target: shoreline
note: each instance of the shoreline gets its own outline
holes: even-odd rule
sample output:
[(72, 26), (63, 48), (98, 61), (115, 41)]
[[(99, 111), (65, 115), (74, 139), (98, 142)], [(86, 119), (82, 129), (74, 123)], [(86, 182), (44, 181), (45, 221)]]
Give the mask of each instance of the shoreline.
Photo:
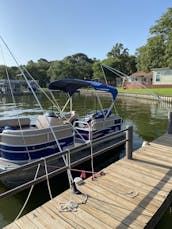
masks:
[[(152, 100), (157, 101), (162, 101), (170, 103), (172, 103), (172, 96), (161, 96), (149, 94), (132, 93), (124, 92), (118, 92), (118, 96), (121, 97), (123, 96), (128, 97), (139, 98)], [(80, 94), (84, 94), (91, 95), (93, 94), (93, 91), (92, 90), (82, 89), (80, 90)], [(105, 92), (101, 92), (101, 91), (96, 94), (100, 94), (104, 96), (109, 96), (107, 97), (111, 96), (107, 93)]]
[(147, 99), (159, 101), (162, 101), (172, 103), (172, 96), (162, 96), (146, 94), (133, 93), (119, 92), (118, 95), (121, 96), (126, 95), (124, 96), (138, 98)]

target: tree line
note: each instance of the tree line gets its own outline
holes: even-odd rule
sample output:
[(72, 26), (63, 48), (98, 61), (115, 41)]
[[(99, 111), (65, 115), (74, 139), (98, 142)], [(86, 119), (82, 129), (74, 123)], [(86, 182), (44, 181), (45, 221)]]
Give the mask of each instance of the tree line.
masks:
[[(147, 40), (147, 43), (143, 46), (139, 47), (136, 51), (135, 55), (130, 55), (128, 48), (125, 48), (123, 44), (117, 42), (107, 54), (107, 58), (103, 60), (99, 60), (95, 58), (91, 59), (86, 54), (82, 53), (77, 53), (73, 55), (65, 57), (63, 60), (59, 60), (49, 61), (43, 58), (41, 58), (35, 62), (31, 60), (24, 66), (33, 77), (34, 79), (39, 81), (41, 87), (46, 87), (49, 82), (53, 80), (64, 78), (94, 79), (97, 79), (103, 81), (104, 77), (101, 67), (102, 64), (104, 64), (114, 68), (128, 75), (130, 75), (135, 72), (141, 70), (148, 72), (153, 68), (172, 68), (172, 8), (168, 8), (167, 12), (160, 17), (160, 19), (156, 21), (155, 25), (151, 27), (149, 31), (151, 35)], [(0, 65), (0, 79), (6, 79), (6, 71), (11, 79), (20, 79), (20, 73), (19, 69), (15, 66), (11, 67)], [(114, 77), (111, 73), (107, 72), (108, 81), (114, 81)]]

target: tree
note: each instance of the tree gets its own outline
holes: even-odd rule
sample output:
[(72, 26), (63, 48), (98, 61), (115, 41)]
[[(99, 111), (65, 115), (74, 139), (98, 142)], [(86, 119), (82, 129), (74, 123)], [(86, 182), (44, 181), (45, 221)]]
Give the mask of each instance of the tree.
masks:
[(87, 79), (91, 79), (93, 75), (92, 64), (93, 66), (93, 60), (87, 57), (88, 56), (82, 53), (76, 53), (78, 54), (73, 54), (75, 55), (65, 57), (62, 61), (55, 61), (50, 65), (50, 69), (48, 70), (48, 74), (51, 78), (51, 80), (59, 79), (64, 78), (72, 78)]
[[(62, 61), (53, 61), (51, 64), (49, 69), (47, 73), (51, 81), (67, 77), (70, 78), (68, 72), (69, 72), (66, 67), (65, 63)], [(71, 72), (73, 70), (70, 70), (70, 74)]]
[(143, 70), (148, 71), (154, 68), (172, 67), (172, 8), (169, 8), (165, 14), (161, 16), (162, 17), (158, 20), (157, 20), (155, 25), (150, 28), (150, 33), (152, 36), (147, 40), (147, 44), (137, 49), (137, 58), (138, 66), (139, 70)]
[(6, 66), (4, 65), (0, 65), (0, 79), (6, 79), (7, 78), (6, 75)]
[(107, 70), (103, 69), (103, 72), (101, 66), (103, 64), (113, 68), (126, 74), (129, 75), (134, 72), (136, 71), (136, 57), (132, 55), (129, 55), (128, 50), (127, 48), (124, 48), (123, 44), (119, 43), (116, 43), (115, 46), (113, 46), (112, 50), (107, 53), (107, 57), (109, 58), (102, 60), (104, 61), (98, 61), (94, 63), (93, 67), (94, 75), (93, 73), (94, 78), (97, 78), (102, 81), (105, 81), (105, 74), (106, 76), (106, 80), (111, 84), (115, 84), (115, 86), (118, 81), (122, 81), (121, 80), (118, 76), (111, 72)]
[(159, 20), (157, 20), (155, 25), (150, 28), (150, 33), (156, 35), (162, 35), (164, 40), (164, 41), (168, 41), (169, 37), (170, 35), (171, 37), (172, 29), (172, 8), (168, 8), (167, 12), (161, 16)]
[(47, 83), (51, 80), (50, 79), (47, 73), (47, 72), (50, 66), (50, 63), (46, 60), (42, 58), (40, 59), (36, 62), (30, 61), (28, 62), (26, 67), (28, 71), (32, 76), (35, 80), (38, 80), (41, 87), (46, 87)]
[(137, 49), (138, 54), (137, 59), (137, 66), (139, 70), (148, 71), (149, 71), (153, 68), (161, 68), (165, 66), (166, 65), (165, 60), (165, 46), (163, 38), (161, 35), (157, 35), (157, 36), (149, 38), (146, 45), (141, 47), (142, 48)]
[(107, 54), (108, 59), (104, 61), (106, 61), (110, 62), (110, 66), (117, 69), (117, 70), (125, 73), (126, 74), (130, 74), (136, 71), (136, 60), (135, 56), (129, 55), (128, 48), (124, 48), (124, 45), (120, 43), (116, 43), (115, 46), (113, 46), (112, 50), (109, 52)]
[(164, 56), (166, 64), (169, 68), (172, 68), (172, 33), (170, 33), (168, 39), (167, 43), (166, 41), (165, 57)]
[(96, 61), (93, 65), (93, 79), (96, 80), (103, 81), (101, 82), (105, 81), (101, 66), (102, 62), (100, 61)]
[(111, 51), (107, 53), (107, 57), (110, 58), (118, 58), (118, 57), (120, 58), (122, 56), (126, 56), (130, 55), (128, 53), (128, 49), (126, 48), (124, 48), (123, 44), (119, 43), (116, 43), (115, 46), (114, 45)]
[(0, 79), (5, 79), (7, 80), (9, 76), (9, 79), (15, 79), (17, 78), (18, 80), (18, 75), (20, 72), (18, 68), (19, 67), (14, 66), (10, 67), (4, 65), (0, 65)]

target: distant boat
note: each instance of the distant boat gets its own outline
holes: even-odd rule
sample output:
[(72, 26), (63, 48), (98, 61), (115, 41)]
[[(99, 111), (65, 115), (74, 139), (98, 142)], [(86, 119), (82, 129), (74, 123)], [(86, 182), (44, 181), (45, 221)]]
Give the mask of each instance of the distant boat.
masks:
[[(11, 95), (11, 92), (13, 95), (17, 95), (30, 94), (31, 90), (31, 86), (33, 90), (38, 93), (39, 92), (38, 85), (37, 87), (38, 83), (36, 80), (37, 83), (34, 82), (36, 81), (31, 80), (29, 86), (29, 88), (27, 82), (24, 80), (16, 80), (12, 79), (9, 80), (5, 79), (1, 79), (0, 82), (0, 94), (3, 95)], [(21, 76), (21, 74), (18, 75)], [(24, 88), (26, 89), (23, 89)]]

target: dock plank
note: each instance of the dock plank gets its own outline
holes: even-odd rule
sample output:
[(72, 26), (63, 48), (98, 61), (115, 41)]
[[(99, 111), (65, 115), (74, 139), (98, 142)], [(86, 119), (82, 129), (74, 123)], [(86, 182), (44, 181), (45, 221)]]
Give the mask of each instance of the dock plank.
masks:
[(118, 166), (116, 163), (116, 167), (120, 168), (117, 170), (115, 169), (116, 174), (117, 172), (124, 176), (129, 177), (135, 180), (140, 181), (140, 179), (143, 179), (142, 183), (145, 184), (149, 185), (153, 187), (155, 187), (159, 189), (160, 186), (161, 190), (167, 191), (171, 190), (172, 186), (172, 184), (169, 183), (165, 181), (165, 174), (160, 181), (160, 178), (159, 180), (149, 176), (148, 172), (147, 175), (144, 173), (136, 171), (132, 166), (130, 169), (122, 167), (118, 164)]
[[(77, 213), (75, 212), (73, 212), (73, 216), (78, 217), (79, 222), (81, 220), (85, 221), (84, 222), (84, 228), (111, 228), (112, 225), (108, 225), (110, 224), (105, 222), (101, 219), (105, 219), (102, 217), (105, 217), (105, 214), (99, 210), (95, 209), (92, 205), (89, 204), (89, 200), (87, 203), (88, 204), (81, 204), (79, 210), (78, 208)], [(78, 195), (74, 195), (76, 196), (73, 196), (72, 200), (76, 202), (80, 202), (81, 200), (81, 199)], [(70, 199), (64, 198), (63, 197), (63, 202), (68, 202), (69, 200)], [(109, 218), (109, 222), (111, 222), (113, 220), (110, 216)], [(116, 221), (113, 221), (113, 226), (115, 222)]]
[[(131, 219), (125, 219), (129, 212), (135, 208), (135, 205), (132, 205), (125, 200), (121, 197), (117, 195), (115, 199), (113, 193), (109, 192), (106, 192), (106, 195), (108, 196), (104, 196), (104, 189), (99, 187), (98, 192), (98, 197), (95, 193), (94, 189), (92, 189), (88, 186), (88, 189), (85, 190), (85, 186), (84, 189), (87, 193), (89, 193), (91, 204), (94, 204), (96, 208), (103, 212), (104, 212), (118, 221), (118, 226), (120, 222), (122, 222), (121, 226), (126, 227), (127, 225), (127, 228), (142, 228), (142, 220), (138, 219), (136, 223), (135, 220), (137, 213), (133, 212), (133, 214), (131, 218), (133, 221), (131, 225), (130, 220)], [(96, 191), (97, 189), (97, 188), (95, 189)]]
[[(164, 135), (145, 146), (137, 150), (133, 154), (133, 159), (129, 160), (125, 158), (118, 161), (104, 168), (105, 175), (100, 177), (93, 181), (89, 178), (85, 180), (85, 184), (78, 187), (80, 191), (88, 195), (87, 203), (83, 204), (80, 204), (84, 197), (81, 195), (72, 194), (70, 190), (67, 190), (61, 194), (46, 203), (7, 226), (3, 229), (16, 229), (27, 228), (26, 225), (30, 228), (53, 228), (75, 228), (84, 229), (88, 228), (92, 229), (96, 228), (119, 229), (130, 229), (153, 228), (156, 224), (161, 216), (172, 201), (172, 135), (164, 134)], [(78, 208), (74, 211), (65, 212), (60, 209), (60, 203), (69, 203), (71, 200), (78, 204)]]

